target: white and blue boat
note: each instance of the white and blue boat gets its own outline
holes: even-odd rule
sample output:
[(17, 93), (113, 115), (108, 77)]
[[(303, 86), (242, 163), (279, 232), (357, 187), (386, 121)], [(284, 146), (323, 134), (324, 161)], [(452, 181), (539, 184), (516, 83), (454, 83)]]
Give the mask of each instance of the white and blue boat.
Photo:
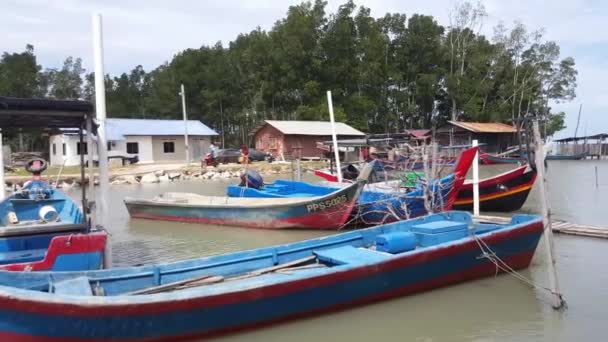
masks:
[[(474, 222), (467, 212), (446, 212), (414, 219), (298, 242), (166, 264), (76, 272), (0, 272), (0, 340), (16, 342), (95, 341), (171, 341), (209, 337), (257, 327), (305, 316), (312, 316), (371, 302), (433, 289), (482, 277), (494, 276), (502, 269), (521, 269), (529, 265), (543, 231), (541, 217), (529, 215), (514, 215), (509, 224), (486, 224)], [(493, 262), (501, 262), (500, 268)]]
[[(415, 187), (404, 192), (394, 188), (393, 191), (379, 191), (377, 186), (368, 186), (362, 191), (352, 212), (350, 222), (356, 222), (369, 225), (386, 223), (425, 215), (429, 213), (428, 205), (432, 211), (438, 212), (450, 210), (463, 183), (466, 175), (472, 163), (477, 147), (464, 150), (452, 173), (427, 185), (424, 179), (417, 183)], [(245, 174), (240, 185), (228, 185), (227, 190), (228, 197), (281, 198), (308, 197), (323, 196), (336, 191), (336, 187), (341, 187), (346, 185), (338, 183), (330, 183), (326, 185), (314, 184), (300, 181), (278, 180), (269, 184), (261, 184), (257, 186), (260, 182), (253, 182), (255, 186), (250, 186), (249, 175)], [(424, 199), (431, 194), (430, 198)]]

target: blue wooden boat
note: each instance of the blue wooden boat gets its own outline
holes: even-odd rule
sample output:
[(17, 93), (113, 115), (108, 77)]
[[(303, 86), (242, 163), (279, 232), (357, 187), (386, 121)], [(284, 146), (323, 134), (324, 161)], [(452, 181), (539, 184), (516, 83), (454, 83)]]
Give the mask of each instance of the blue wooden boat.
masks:
[[(425, 186), (420, 182), (412, 189), (407, 189), (407, 192), (395, 191), (379, 191), (375, 188), (365, 187), (359, 197), (355, 207), (351, 214), (351, 222), (357, 221), (364, 224), (381, 224), (398, 220), (407, 219), (424, 215), (428, 213), (425, 203)], [(318, 185), (305, 182), (282, 180), (278, 180), (259, 189), (248, 187), (230, 185), (227, 189), (227, 195), (231, 197), (270, 198), (284, 198), (322, 196), (335, 191), (335, 187), (345, 186), (335, 182), (329, 186)], [(437, 211), (450, 210), (473, 160), (477, 148), (472, 148), (463, 152), (453, 173), (436, 181), (429, 186), (429, 192), (434, 195), (429, 201), (430, 206)]]
[(81, 272), (40, 272), (34, 273), (0, 272), (0, 340), (16, 342), (97, 341), (171, 341), (202, 338), (258, 327), (287, 320), (341, 309), (398, 296), (406, 295), (483, 277), (493, 277), (501, 270), (490, 259), (499, 260), (512, 269), (521, 269), (529, 265), (543, 230), (541, 217), (528, 215), (514, 215), (508, 225), (474, 223), (470, 214), (463, 212), (446, 212), (316, 239), (167, 264)]
[(20, 190), (14, 193), (0, 203), (0, 269), (19, 271), (24, 270), (32, 271), (45, 270), (72, 270), (95, 269), (101, 268), (107, 235), (104, 231), (87, 234), (88, 229), (81, 210), (72, 199), (40, 179), (34, 179)]
[[(46, 168), (46, 162), (42, 159), (35, 158), (26, 163), (26, 169), (34, 176), (24, 187), (0, 202), (0, 269), (15, 271), (32, 271), (49, 270), (60, 271), (98, 269), (102, 267), (107, 234), (100, 230), (91, 231), (91, 225), (86, 214), (74, 201), (61, 191), (53, 187), (43, 180), (41, 174)], [(92, 112), (92, 105), (88, 102), (9, 98), (0, 96), (0, 128), (7, 129), (41, 127), (45, 129), (72, 128), (80, 129), (82, 142), (82, 129), (89, 117), (87, 113)], [(83, 187), (82, 203), (88, 203)]]
[(273, 198), (238, 198), (223, 196), (206, 196), (190, 193), (166, 193), (151, 199), (143, 199), (125, 198), (124, 202), (131, 217), (138, 218), (187, 222), (257, 228), (279, 229), (292, 228), (317, 229), (339, 229), (344, 226), (350, 215), (371, 171), (371, 166), (364, 169), (356, 183), (352, 183), (341, 189), (333, 189), (326, 193), (311, 197)]

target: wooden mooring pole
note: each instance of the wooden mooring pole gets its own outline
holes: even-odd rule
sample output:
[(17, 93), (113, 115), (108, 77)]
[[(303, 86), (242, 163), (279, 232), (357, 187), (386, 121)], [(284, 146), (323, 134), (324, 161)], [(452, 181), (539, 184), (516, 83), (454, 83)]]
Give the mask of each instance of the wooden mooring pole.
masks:
[(543, 143), (540, 134), (538, 121), (534, 121), (533, 126), (535, 153), (535, 162), (540, 183), (540, 197), (544, 230), (543, 234), (546, 256), (548, 260), (549, 272), (550, 288), (552, 292), (552, 305), (554, 309), (560, 309), (565, 306), (565, 302), (559, 288), (559, 283), (555, 267), (556, 261), (554, 256), (553, 233), (551, 225), (551, 214), (548, 200), (547, 185), (544, 166)]

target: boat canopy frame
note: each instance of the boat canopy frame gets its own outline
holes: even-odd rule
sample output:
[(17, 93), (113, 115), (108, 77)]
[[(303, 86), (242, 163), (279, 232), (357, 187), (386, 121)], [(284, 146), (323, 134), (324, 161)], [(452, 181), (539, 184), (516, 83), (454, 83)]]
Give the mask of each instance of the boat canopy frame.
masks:
[[(84, 143), (84, 133), (89, 134), (95, 134), (97, 126), (94, 122), (93, 118), (95, 113), (93, 104), (89, 101), (75, 100), (61, 100), (30, 98), (0, 97), (0, 130), (15, 129), (42, 129), (54, 133), (66, 128), (73, 128), (78, 129), (78, 133), (80, 137), (80, 144)], [(80, 170), (82, 194), (82, 207), (83, 215), (87, 231), (91, 230), (91, 224), (87, 217), (94, 203), (87, 201), (85, 181), (85, 165), (84, 154), (80, 154)], [(85, 129), (91, 127), (90, 132)]]

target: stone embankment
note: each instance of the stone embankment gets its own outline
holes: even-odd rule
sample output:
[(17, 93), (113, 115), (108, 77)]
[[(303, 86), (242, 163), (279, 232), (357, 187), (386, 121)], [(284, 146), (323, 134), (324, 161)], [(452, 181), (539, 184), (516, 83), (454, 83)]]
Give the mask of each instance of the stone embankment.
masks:
[[(241, 174), (246, 169), (244, 165), (234, 164), (227, 164), (216, 167), (208, 167), (204, 168), (191, 166), (189, 167), (177, 165), (140, 165), (137, 167), (114, 169), (110, 170), (110, 183), (114, 185), (129, 184), (137, 184), (158, 183), (178, 181), (197, 180), (214, 180), (234, 178), (239, 178)], [(247, 168), (255, 170), (259, 172), (263, 175), (286, 173), (291, 173), (295, 171), (290, 162), (276, 162), (271, 164), (265, 163), (256, 163), (248, 165)], [(42, 177), (51, 183), (58, 183), (57, 187), (65, 189), (81, 185), (80, 175), (72, 174), (62, 175), (58, 180), (55, 176), (51, 176)], [(7, 175), (5, 178), (7, 185), (7, 189), (18, 189), (27, 181), (32, 178), (29, 176), (13, 176)], [(303, 171), (317, 169), (325, 165), (316, 161), (316, 163), (302, 163), (301, 170)], [(98, 185), (98, 175), (95, 174), (94, 182)], [(88, 173), (85, 176), (85, 183), (88, 183)]]

